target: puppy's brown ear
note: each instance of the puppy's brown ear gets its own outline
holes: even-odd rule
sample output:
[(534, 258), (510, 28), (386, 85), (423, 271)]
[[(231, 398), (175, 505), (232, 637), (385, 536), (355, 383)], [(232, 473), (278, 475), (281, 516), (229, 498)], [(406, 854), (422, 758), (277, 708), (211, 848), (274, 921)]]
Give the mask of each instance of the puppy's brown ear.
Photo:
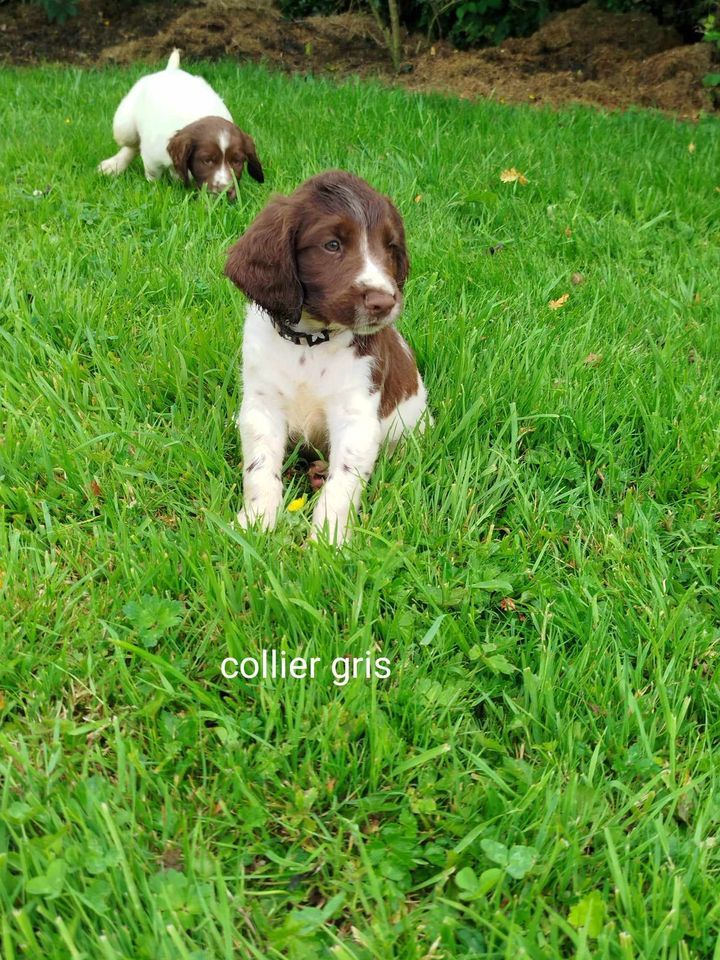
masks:
[(257, 155), (256, 148), (253, 138), (247, 134), (243, 132), (243, 148), (247, 158), (247, 168), (250, 176), (260, 183), (264, 183), (264, 172), (260, 161)]
[(194, 145), (194, 141), (190, 135), (184, 130), (180, 130), (174, 134), (168, 143), (167, 149), (175, 169), (185, 185), (188, 186), (190, 181), (189, 174), (189, 166), (191, 162)]
[(290, 199), (285, 197), (275, 197), (263, 210), (240, 239), (230, 248), (224, 273), (251, 299), (275, 318), (286, 323), (296, 323), (300, 317), (303, 299), (303, 290), (298, 278), (295, 255), (295, 237), (297, 230), (297, 209)]
[(393, 225), (396, 239), (393, 249), (395, 260), (395, 265), (396, 281), (400, 290), (402, 290), (409, 274), (409, 258), (407, 250), (403, 221), (400, 214), (392, 202), (388, 198), (391, 214), (390, 214)]

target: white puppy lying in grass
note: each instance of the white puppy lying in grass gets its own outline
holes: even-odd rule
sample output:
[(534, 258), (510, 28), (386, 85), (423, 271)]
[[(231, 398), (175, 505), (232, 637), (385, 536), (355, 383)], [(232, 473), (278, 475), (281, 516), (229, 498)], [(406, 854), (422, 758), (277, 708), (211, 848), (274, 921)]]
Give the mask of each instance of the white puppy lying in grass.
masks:
[(226, 192), (229, 199), (236, 199), (235, 182), (240, 180), (245, 162), (251, 176), (262, 184), (264, 176), (253, 139), (235, 125), (225, 103), (205, 80), (179, 69), (180, 53), (175, 48), (164, 70), (139, 79), (121, 102), (114, 116), (113, 135), (120, 148), (116, 154), (100, 163), (97, 170), (108, 175), (119, 175), (125, 171), (139, 151), (143, 162), (146, 178), (152, 182), (170, 167), (188, 186), (192, 180), (199, 188), (205, 183), (212, 193)]

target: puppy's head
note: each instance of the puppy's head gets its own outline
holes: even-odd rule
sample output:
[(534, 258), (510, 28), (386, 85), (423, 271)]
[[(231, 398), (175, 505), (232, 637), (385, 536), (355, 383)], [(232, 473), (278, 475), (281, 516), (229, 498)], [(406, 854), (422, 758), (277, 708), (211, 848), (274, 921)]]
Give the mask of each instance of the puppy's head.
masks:
[(347, 328), (362, 336), (373, 333), (396, 321), (402, 307), (402, 292), (409, 268), (402, 219), (391, 201), (356, 176), (340, 171), (330, 171), (309, 179), (289, 197), (274, 197), (229, 252), (225, 273), (251, 299), (280, 321), (296, 324), (303, 312), (321, 327), (337, 330)]
[(193, 181), (199, 187), (206, 183), (209, 192), (218, 193), (226, 191), (229, 199), (235, 199), (236, 193), (233, 177), (239, 181), (246, 163), (251, 176), (261, 184), (264, 180), (263, 170), (257, 155), (253, 139), (234, 124), (220, 117), (205, 117), (188, 125), (180, 130), (170, 139), (167, 149), (176, 171), (186, 185)]

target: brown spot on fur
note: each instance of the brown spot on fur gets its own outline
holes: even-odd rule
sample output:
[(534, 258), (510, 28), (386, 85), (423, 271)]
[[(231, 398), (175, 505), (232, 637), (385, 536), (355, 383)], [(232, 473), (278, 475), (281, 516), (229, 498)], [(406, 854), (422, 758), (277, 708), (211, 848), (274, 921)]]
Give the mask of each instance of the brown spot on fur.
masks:
[(369, 356), (373, 359), (372, 376), (374, 389), (380, 391), (380, 400), (379, 415), (382, 419), (394, 411), (401, 402), (418, 393), (419, 382), (418, 373), (414, 357), (405, 344), (398, 331), (388, 326), (376, 334), (364, 337), (355, 337), (354, 348), (358, 356)]

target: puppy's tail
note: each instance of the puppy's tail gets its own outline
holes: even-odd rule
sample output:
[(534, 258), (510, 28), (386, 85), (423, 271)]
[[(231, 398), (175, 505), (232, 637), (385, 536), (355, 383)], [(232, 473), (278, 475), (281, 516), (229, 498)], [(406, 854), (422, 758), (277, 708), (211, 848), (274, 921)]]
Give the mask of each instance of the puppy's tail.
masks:
[(180, 64), (180, 51), (178, 48), (174, 48), (169, 58), (166, 68), (166, 70), (175, 70), (179, 68)]

